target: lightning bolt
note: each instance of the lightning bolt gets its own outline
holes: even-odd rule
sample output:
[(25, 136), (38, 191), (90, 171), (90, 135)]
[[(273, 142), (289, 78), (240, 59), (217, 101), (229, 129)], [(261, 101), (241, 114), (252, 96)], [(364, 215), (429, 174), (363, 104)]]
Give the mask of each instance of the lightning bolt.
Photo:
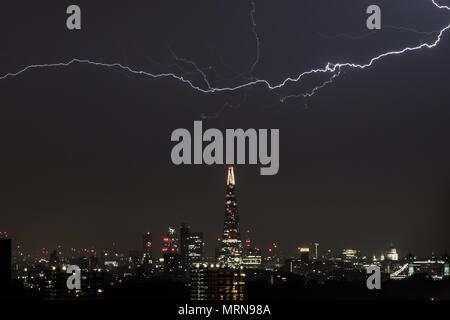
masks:
[(280, 102), (285, 102), (285, 100), (289, 99), (302, 97), (304, 98), (308, 98), (314, 96), (316, 92), (328, 85), (334, 82), (335, 79), (340, 76), (341, 72), (341, 68), (337, 68), (337, 71), (328, 79), (330, 80), (325, 81), (321, 84), (315, 87), (311, 90), (309, 92), (298, 94), (293, 94), (281, 97), (280, 98)]
[[(142, 70), (136, 70), (129, 66), (118, 63), (107, 63), (84, 59), (74, 58), (67, 62), (63, 62), (46, 64), (35, 64), (29, 65), (16, 72), (11, 72), (0, 76), (0, 80), (18, 76), (28, 71), (35, 69), (43, 69), (52, 68), (69, 67), (75, 64), (83, 64), (106, 68), (117, 68), (123, 71), (133, 74), (157, 79), (162, 78), (171, 78), (189, 86), (191, 89), (204, 94), (220, 93), (237, 91), (259, 85), (264, 86), (271, 91), (283, 88), (289, 84), (300, 83), (303, 78), (317, 74), (331, 74), (330, 78), (318, 85), (308, 92), (301, 94), (284, 96), (280, 97), (281, 103), (290, 98), (302, 97), (306, 98), (315, 95), (318, 91), (334, 81), (341, 73), (345, 69), (366, 69), (370, 67), (380, 60), (392, 56), (396, 56), (426, 48), (430, 49), (436, 47), (440, 42), (444, 34), (450, 27), (450, 23), (438, 32), (435, 40), (429, 43), (425, 42), (413, 47), (406, 47), (400, 50), (388, 51), (372, 57), (369, 61), (363, 64), (348, 62), (328, 62), (322, 67), (311, 69), (303, 72), (294, 77), (289, 77), (278, 83), (272, 83), (268, 80), (255, 78), (253, 75), (246, 82), (230, 87), (216, 87), (211, 84), (206, 75), (194, 62), (183, 58), (179, 58), (172, 52), (173, 57), (178, 61), (192, 65), (195, 69), (203, 77), (204, 87), (195, 84), (185, 76), (171, 72), (163, 73), (153, 73)], [(256, 38), (257, 53), (255, 62), (250, 67), (250, 75), (259, 61), (260, 53), (259, 49), (260, 45), (260, 40), (256, 32), (256, 25), (254, 17), (255, 9), (253, 1), (250, 16), (252, 23), (252, 31)], [(450, 6), (440, 5), (434, 0), (431, 0), (432, 4), (439, 9), (450, 11)]]
[(252, 4), (252, 8), (250, 12), (250, 17), (252, 25), (252, 33), (254, 34), (256, 45), (256, 56), (255, 60), (251, 66), (249, 72), (251, 74), (252, 74), (256, 66), (259, 62), (260, 58), (260, 42), (261, 42), (258, 34), (256, 31), (256, 23), (254, 15), (255, 15), (256, 9), (255, 2), (253, 1), (250, 3)]
[[(343, 33), (332, 35), (327, 35), (320, 33), (316, 33), (321, 37), (327, 39), (347, 38), (351, 40), (358, 40), (367, 38), (370, 36), (377, 34), (378, 33), (377, 29), (372, 31), (361, 35), (351, 35)], [(405, 31), (413, 33), (420, 35), (431, 35), (436, 34), (441, 30), (426, 31), (422, 31), (411, 28), (404, 27), (398, 26), (387, 25), (383, 25), (383, 29), (390, 29), (398, 31)]]
[(211, 85), (208, 79), (206, 74), (194, 61), (183, 58), (177, 56), (173, 50), (169, 48), (169, 50), (171, 53), (174, 59), (178, 61), (183, 62), (190, 65), (194, 67), (194, 68), (202, 77), (208, 89), (212, 89)]

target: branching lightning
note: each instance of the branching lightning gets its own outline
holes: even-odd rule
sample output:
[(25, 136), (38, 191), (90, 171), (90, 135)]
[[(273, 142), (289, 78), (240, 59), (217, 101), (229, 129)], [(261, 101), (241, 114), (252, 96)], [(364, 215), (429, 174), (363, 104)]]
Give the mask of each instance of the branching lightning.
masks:
[[(331, 39), (346, 38), (352, 40), (358, 40), (367, 38), (378, 33), (378, 30), (374, 30), (361, 35), (352, 35), (343, 33), (332, 35), (327, 35), (320, 33), (316, 33), (321, 37), (327, 39)], [(440, 30), (424, 31), (416, 30), (416, 29), (398, 26), (388, 25), (383, 25), (383, 30), (388, 29), (396, 30), (397, 31), (404, 31), (414, 33), (420, 35), (431, 35), (436, 34), (440, 32)]]
[[(267, 88), (268, 90), (273, 91), (280, 89), (290, 84), (300, 83), (302, 79), (315, 74), (329, 74), (329, 78), (306, 93), (280, 96), (280, 101), (283, 102), (287, 99), (292, 98), (302, 97), (306, 98), (314, 95), (321, 89), (335, 80), (341, 73), (345, 69), (365, 69), (369, 68), (378, 61), (391, 56), (395, 56), (426, 48), (430, 49), (436, 47), (440, 42), (444, 34), (450, 27), (450, 23), (439, 31), (434, 31), (438, 35), (433, 42), (425, 42), (413, 47), (406, 47), (400, 50), (388, 51), (372, 57), (368, 62), (362, 64), (351, 62), (328, 62), (322, 67), (311, 69), (303, 72), (294, 77), (288, 77), (278, 83), (273, 83), (268, 80), (257, 78), (253, 76), (253, 72), (260, 59), (260, 39), (256, 31), (256, 25), (254, 16), (256, 9), (253, 1), (250, 16), (252, 24), (252, 31), (255, 37), (256, 43), (256, 59), (251, 65), (249, 71), (249, 76), (242, 83), (229, 87), (220, 87), (214, 86), (208, 78), (205, 72), (200, 69), (196, 63), (190, 60), (178, 57), (172, 50), (172, 55), (176, 61), (191, 65), (195, 70), (203, 79), (203, 86), (194, 84), (192, 80), (188, 79), (186, 75), (182, 75), (171, 72), (163, 73), (153, 73), (142, 70), (136, 70), (129, 66), (118, 63), (108, 63), (84, 59), (75, 58), (65, 62), (45, 64), (35, 64), (29, 65), (16, 72), (11, 72), (0, 76), (0, 80), (18, 76), (28, 71), (35, 69), (40, 69), (69, 67), (75, 64), (83, 64), (106, 68), (117, 68), (123, 71), (133, 74), (157, 79), (162, 78), (171, 78), (189, 86), (191, 89), (204, 94), (210, 94), (237, 91), (259, 85)], [(435, 0), (430, 0), (437, 8), (450, 11), (450, 7), (437, 4)]]
[(259, 62), (260, 58), (260, 42), (261, 42), (258, 34), (256, 31), (256, 23), (254, 15), (256, 11), (256, 7), (254, 1), (251, 2), (252, 8), (250, 13), (250, 17), (252, 25), (252, 33), (254, 34), (256, 45), (256, 55), (255, 60), (251, 66), (249, 72), (252, 75), (255, 68)]
[(169, 50), (176, 61), (183, 62), (190, 65), (194, 67), (194, 68), (202, 77), (208, 89), (212, 89), (212, 88), (207, 76), (203, 70), (193, 61), (189, 60), (185, 58), (178, 57), (173, 50), (169, 48)]

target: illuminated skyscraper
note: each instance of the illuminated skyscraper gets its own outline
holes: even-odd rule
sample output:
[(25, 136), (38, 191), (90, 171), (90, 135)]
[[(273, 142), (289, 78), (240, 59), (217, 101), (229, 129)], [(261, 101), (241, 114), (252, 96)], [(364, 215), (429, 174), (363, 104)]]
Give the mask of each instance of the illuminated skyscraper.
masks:
[(183, 268), (188, 271), (189, 263), (189, 258), (188, 241), (190, 233), (190, 227), (186, 223), (182, 223), (180, 227), (180, 251), (182, 259)]
[(177, 277), (183, 275), (182, 259), (181, 255), (179, 251), (179, 239), (176, 232), (174, 228), (169, 227), (167, 236), (163, 238), (163, 248), (162, 248), (164, 263), (164, 274), (171, 275)]
[(265, 258), (264, 259), (264, 266), (266, 270), (270, 270), (272, 271), (280, 269), (283, 266), (284, 262), (282, 259), (282, 254), (276, 242), (273, 242), (271, 246), (269, 247)]
[(187, 271), (192, 264), (197, 264), (202, 262), (203, 256), (203, 249), (204, 245), (202, 232), (191, 232), (190, 227), (184, 223), (180, 226), (180, 250), (182, 258), (183, 264), (183, 268)]
[(179, 239), (178, 237), (175, 229), (169, 226), (167, 236), (163, 238), (162, 251), (164, 253), (168, 253), (166, 252), (173, 253), (179, 253)]
[(152, 235), (150, 232), (146, 232), (142, 237), (142, 246), (143, 254), (144, 258), (151, 258), (152, 256)]
[(317, 242), (312, 242), (314, 243), (310, 243), (310, 245), (309, 250), (310, 248), (310, 253), (312, 253), (312, 259), (316, 260), (319, 259), (319, 243)]
[(256, 269), (261, 267), (262, 259), (261, 253), (260, 249), (253, 246), (252, 243), (249, 229), (247, 229), (245, 233), (245, 242), (243, 250), (242, 264), (244, 268), (251, 269), (253, 268)]
[(233, 167), (229, 167), (228, 170), (226, 199), (223, 234), (221, 244), (218, 260), (219, 264), (223, 267), (240, 267), (242, 260), (242, 245), (239, 227), (239, 218), (235, 193), (235, 180)]
[(245, 255), (247, 251), (252, 249), (252, 245), (251, 240), (250, 231), (248, 228), (245, 233), (245, 240), (244, 249), (244, 253)]
[(262, 264), (262, 260), (261, 251), (259, 248), (251, 247), (253, 248), (246, 249), (243, 258), (242, 264), (244, 268), (251, 269), (256, 269), (260, 268)]
[(146, 276), (150, 276), (152, 274), (153, 268), (153, 262), (152, 245), (153, 247), (152, 238), (152, 234), (149, 232), (147, 232), (142, 235), (142, 265), (144, 273)]
[(191, 300), (208, 300), (212, 301), (217, 300), (244, 300), (245, 295), (246, 275), (243, 269), (226, 269), (213, 266), (209, 266), (206, 264), (197, 264), (191, 269), (190, 278), (190, 291)]
[(344, 263), (345, 262), (353, 262), (357, 260), (358, 260), (359, 256), (359, 252), (358, 250), (350, 249), (343, 249), (342, 254)]
[(188, 259), (189, 265), (195, 264), (197, 263), (201, 263), (203, 258), (203, 249), (204, 245), (203, 238), (203, 233), (201, 232), (191, 232), (189, 233), (188, 242)]
[(306, 247), (298, 247), (299, 255), (300, 253), (300, 258), (301, 262), (306, 263), (310, 262), (309, 261), (309, 259), (310, 249)]

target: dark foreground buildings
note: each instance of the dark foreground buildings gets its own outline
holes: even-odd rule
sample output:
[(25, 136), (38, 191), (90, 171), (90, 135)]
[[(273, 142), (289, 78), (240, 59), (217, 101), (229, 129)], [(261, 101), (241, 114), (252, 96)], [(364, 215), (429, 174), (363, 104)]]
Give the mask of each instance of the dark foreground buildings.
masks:
[(245, 284), (246, 275), (243, 268), (222, 268), (213, 265), (201, 264), (191, 269), (190, 290), (190, 299), (193, 300), (244, 300), (245, 296)]
[(2, 288), (9, 287), (11, 280), (11, 254), (12, 250), (11, 248), (12, 244), (11, 243), (11, 239), (5, 238), (0, 238), (0, 288)]

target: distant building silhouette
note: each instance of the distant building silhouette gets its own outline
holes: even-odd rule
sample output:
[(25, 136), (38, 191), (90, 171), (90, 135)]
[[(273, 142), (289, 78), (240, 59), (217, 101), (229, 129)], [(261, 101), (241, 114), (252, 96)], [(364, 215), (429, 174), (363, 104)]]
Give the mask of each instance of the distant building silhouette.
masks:
[(12, 243), (11, 239), (7, 238), (0, 238), (0, 287), (3, 288), (9, 286), (9, 285), (11, 281), (11, 259), (12, 247)]
[(147, 232), (143, 234), (142, 239), (142, 247), (143, 257), (151, 259), (152, 257), (152, 234), (149, 232)]
[(153, 247), (152, 236), (151, 232), (147, 232), (143, 234), (142, 239), (142, 267), (144, 275), (148, 277), (152, 275), (154, 271), (154, 264), (152, 248)]
[(182, 261), (183, 268), (184, 270), (188, 270), (189, 266), (189, 258), (188, 241), (190, 233), (190, 228), (186, 223), (182, 223), (180, 227), (180, 250)]
[(307, 247), (299, 247), (298, 250), (299, 250), (300, 258), (301, 262), (306, 263), (308, 263), (310, 258), (310, 249)]

